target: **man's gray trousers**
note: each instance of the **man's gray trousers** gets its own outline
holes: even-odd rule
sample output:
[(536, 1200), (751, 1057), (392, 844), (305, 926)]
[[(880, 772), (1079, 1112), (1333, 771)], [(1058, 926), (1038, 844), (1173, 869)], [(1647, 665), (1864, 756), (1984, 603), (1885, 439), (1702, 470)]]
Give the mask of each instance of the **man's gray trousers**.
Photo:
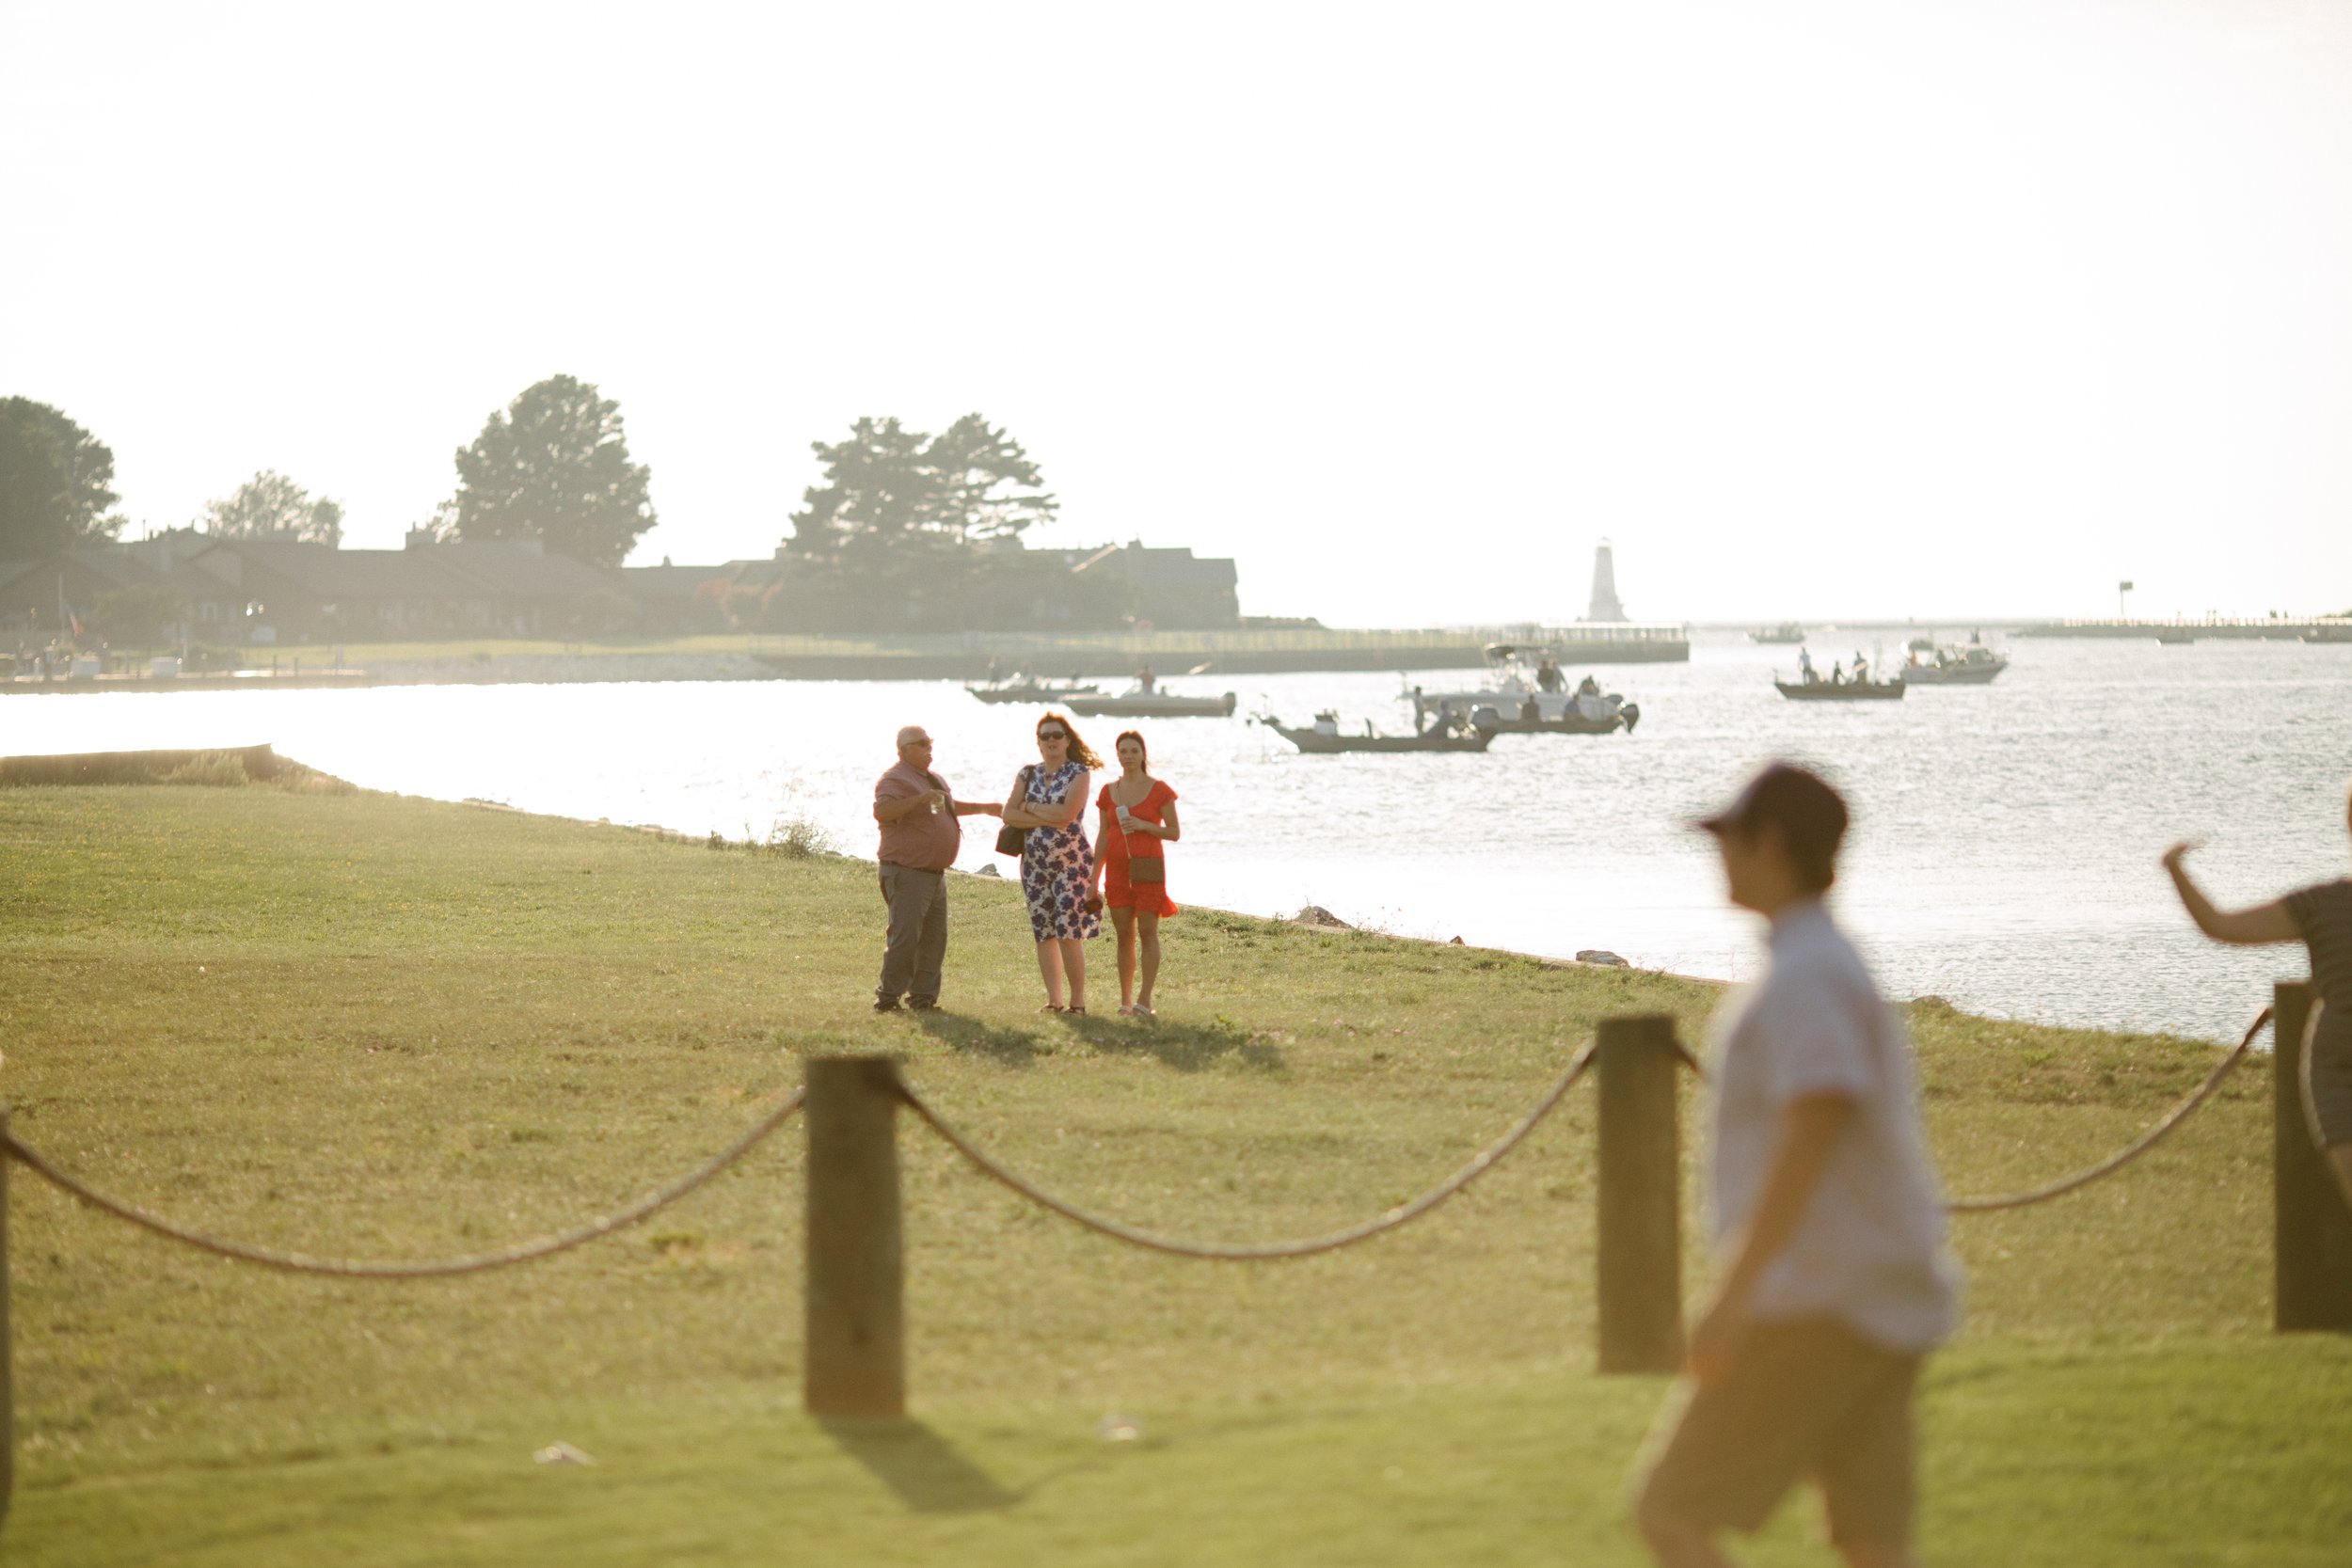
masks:
[(917, 1006), (936, 1004), (941, 990), (943, 962), (947, 944), (948, 922), (945, 873), (883, 863), (879, 867), (882, 895), (889, 910), (886, 945), (876, 994), (878, 1001), (894, 1004), (904, 994)]

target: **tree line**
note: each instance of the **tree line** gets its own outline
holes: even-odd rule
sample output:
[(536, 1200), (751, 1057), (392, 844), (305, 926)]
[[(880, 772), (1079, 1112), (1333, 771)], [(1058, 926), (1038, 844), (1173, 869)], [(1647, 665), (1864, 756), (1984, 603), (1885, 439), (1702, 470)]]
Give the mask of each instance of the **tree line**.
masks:
[[(492, 413), (472, 443), (455, 451), (456, 489), (421, 526), (435, 540), (537, 540), (545, 548), (596, 565), (616, 566), (658, 519), (649, 496), (649, 469), (630, 461), (618, 404), (577, 377), (558, 374), (529, 387), (505, 408)], [(113, 484), (115, 456), (108, 446), (59, 409), (19, 396), (0, 400), (0, 561), (25, 560), (115, 540), (126, 525)], [(344, 511), (339, 500), (310, 492), (281, 472), (263, 468), (225, 497), (208, 501), (190, 526), (223, 539), (287, 538), (333, 546), (342, 540)]]
[[(1002, 628), (1043, 625), (1076, 628), (1116, 626), (1131, 610), (1131, 590), (1117, 580), (1072, 574), (1059, 553), (1026, 551), (1023, 536), (1059, 513), (1039, 466), (1007, 430), (972, 412), (931, 435), (894, 418), (859, 418), (841, 440), (812, 442), (821, 480), (805, 490), (778, 552), (791, 569), (758, 590), (711, 584), (696, 599), (705, 625), (824, 630)], [(647, 466), (631, 461), (619, 405), (592, 384), (563, 374), (534, 384), (488, 418), (473, 441), (454, 453), (455, 489), (421, 527), (430, 539), (464, 542), (526, 540), (596, 566), (617, 566), (656, 521)], [(0, 401), (0, 561), (25, 560), (115, 539), (125, 525), (113, 486), (113, 451), (62, 411), (20, 396)], [(204, 507), (192, 526), (222, 539), (288, 538), (337, 546), (343, 532), (342, 504), (266, 468)]]

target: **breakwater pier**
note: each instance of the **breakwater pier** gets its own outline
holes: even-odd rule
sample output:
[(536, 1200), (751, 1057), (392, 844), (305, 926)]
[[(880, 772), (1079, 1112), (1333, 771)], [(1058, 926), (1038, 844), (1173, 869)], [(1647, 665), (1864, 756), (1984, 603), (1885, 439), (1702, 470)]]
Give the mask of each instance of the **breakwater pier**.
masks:
[(1689, 628), (1678, 625), (1582, 623), (1565, 626), (1524, 625), (1415, 630), (1359, 630), (1293, 626), (1063, 634), (975, 632), (867, 637), (739, 634), (655, 639), (508, 640), (289, 647), (252, 651), (260, 669), (156, 674), (146, 656), (118, 656), (94, 672), (40, 679), (21, 671), (0, 674), (0, 694), (431, 685), (558, 684), (583, 682), (789, 680), (988, 680), (1025, 670), (1054, 678), (1123, 679), (1147, 665), (1162, 675), (1247, 675), (1318, 672), (1408, 672), (1480, 668), (1494, 642), (1549, 647), (1566, 666), (1690, 661)]
[(2273, 640), (2321, 642), (2352, 642), (2352, 617), (2280, 618), (2236, 618), (2211, 616), (2155, 619), (2131, 618), (2075, 619), (2021, 625), (2012, 635), (2023, 638), (2136, 639), (2172, 642), (2209, 640)]

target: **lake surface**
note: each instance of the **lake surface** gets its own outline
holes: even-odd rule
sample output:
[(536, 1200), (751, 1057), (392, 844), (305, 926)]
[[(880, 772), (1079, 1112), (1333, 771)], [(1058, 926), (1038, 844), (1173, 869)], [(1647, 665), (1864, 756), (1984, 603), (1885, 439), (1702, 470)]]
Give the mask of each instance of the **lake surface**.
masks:
[[(1561, 956), (1604, 947), (1641, 964), (1730, 979), (1753, 974), (1759, 961), (1755, 923), (1724, 906), (1709, 841), (1684, 826), (1773, 755), (1816, 765), (1846, 789), (1857, 815), (1836, 902), (1894, 996), (1933, 993), (1994, 1016), (2234, 1037), (2279, 977), (2306, 973), (2301, 948), (2224, 949), (2196, 935), (2155, 863), (2175, 837), (2209, 839), (2193, 863), (2222, 901), (2262, 898), (2348, 869), (2344, 792), (2352, 773), (2352, 646), (2021, 641), (2010, 671), (1989, 688), (1915, 689), (1901, 703), (1815, 705), (1784, 702), (1769, 682), (1795, 652), (1702, 634), (1689, 665), (1604, 667), (1594, 673), (1644, 708), (1632, 736), (1500, 736), (1486, 755), (1304, 756), (1244, 719), (1148, 721), (1154, 771), (1179, 790), (1186, 836), (1170, 856), (1175, 899), (1269, 915), (1317, 902), (1350, 921), (1397, 933)], [(978, 705), (951, 683), (738, 682), (49, 695), (0, 701), (0, 754), (273, 743), (281, 753), (369, 787), (740, 838), (805, 816), (850, 853), (871, 855), (870, 789), (901, 722), (923, 722), (937, 739), (937, 766), (966, 799), (1004, 798), (1038, 711)], [(1173, 690), (1238, 690), (1243, 707), (1299, 721), (1330, 705), (1352, 726), (1406, 727), (1396, 674), (1294, 674), (1167, 681)], [(961, 865), (988, 865), (993, 827), (971, 818)], [(1105, 755), (1120, 722), (1098, 719), (1079, 727)], [(1170, 983), (1182, 986), (1181, 927), (1171, 926)], [(1431, 689), (1469, 683), (1467, 672), (1419, 676)], [(1817, 657), (1852, 654), (1847, 642), (1815, 641)]]

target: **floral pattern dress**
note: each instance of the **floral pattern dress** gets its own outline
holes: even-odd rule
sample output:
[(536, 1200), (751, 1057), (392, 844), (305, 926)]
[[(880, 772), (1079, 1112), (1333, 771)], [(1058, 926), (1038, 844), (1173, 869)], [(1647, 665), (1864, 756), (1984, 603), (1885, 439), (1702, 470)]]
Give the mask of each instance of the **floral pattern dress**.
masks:
[[(1100, 935), (1101, 918), (1085, 908), (1092, 888), (1094, 863), (1081, 811), (1066, 828), (1029, 828), (1022, 858), (1022, 879), (1036, 941), (1090, 939)], [(1025, 768), (1025, 800), (1034, 806), (1066, 803), (1074, 782), (1086, 769), (1074, 760), (1049, 773), (1036, 767)]]

